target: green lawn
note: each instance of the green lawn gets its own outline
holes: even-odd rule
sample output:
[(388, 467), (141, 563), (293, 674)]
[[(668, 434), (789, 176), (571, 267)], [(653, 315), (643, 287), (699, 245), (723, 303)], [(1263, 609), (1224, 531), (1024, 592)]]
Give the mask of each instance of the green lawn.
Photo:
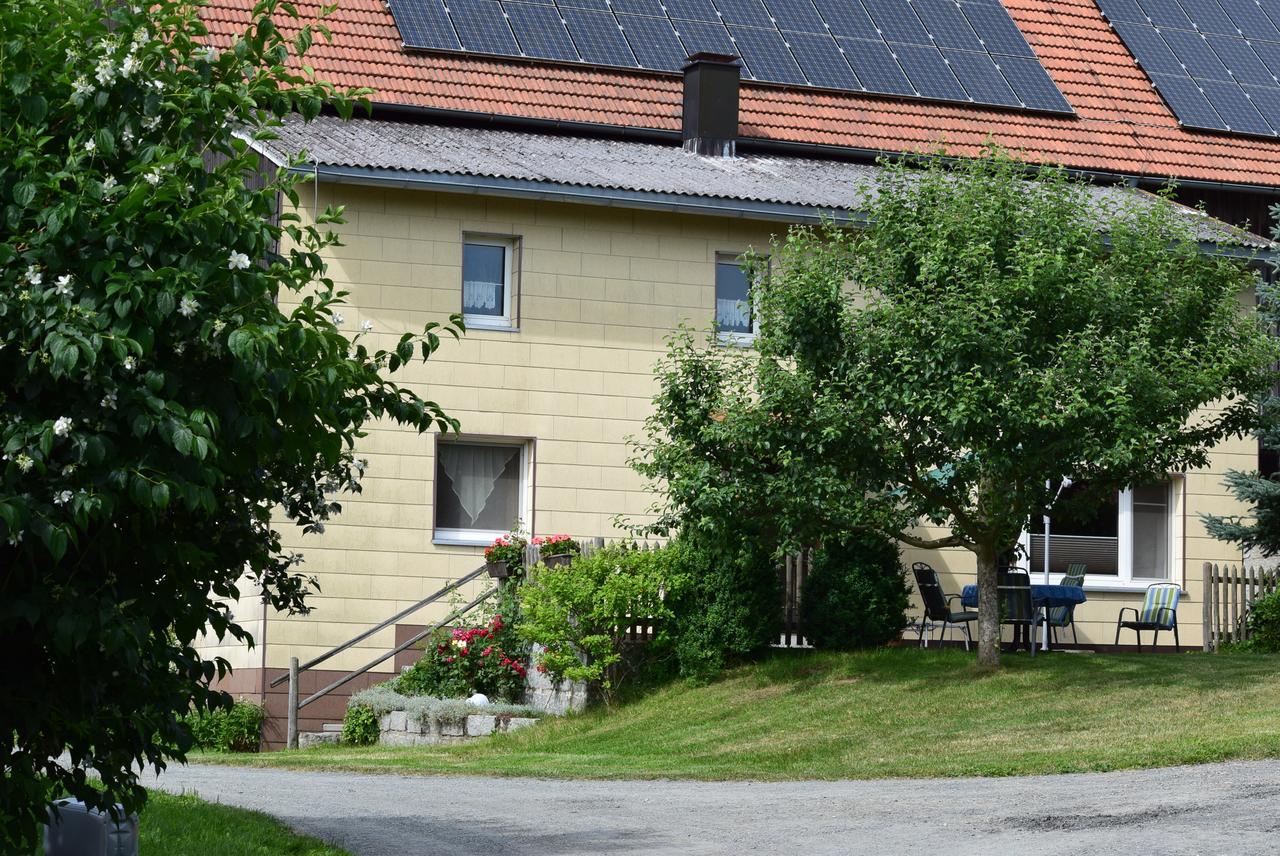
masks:
[(168, 856), (326, 856), (350, 856), (348, 851), (325, 844), (319, 840), (294, 834), (280, 822), (261, 813), (207, 802), (190, 795), (176, 796), (152, 789), (146, 806), (140, 816), (140, 851), (145, 854), (164, 854)]
[(1101, 655), (1058, 653), (1031, 659), (1024, 653), (1006, 656), (1004, 669), (990, 673), (977, 670), (972, 653), (911, 649), (848, 654), (781, 651), (756, 664), (738, 668), (710, 686), (691, 688), (677, 682), (611, 711), (597, 710), (463, 746), (398, 748), (324, 747), (254, 756), (206, 756), (200, 760), (258, 766), (414, 773), (472, 773), (586, 778), (813, 779), (1027, 774), (1131, 768), (1280, 755), (1280, 655)]

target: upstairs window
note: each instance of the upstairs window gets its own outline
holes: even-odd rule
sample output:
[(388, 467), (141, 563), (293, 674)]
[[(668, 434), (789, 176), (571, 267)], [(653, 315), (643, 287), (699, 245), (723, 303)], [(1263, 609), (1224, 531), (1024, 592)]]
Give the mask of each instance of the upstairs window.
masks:
[(444, 543), (487, 545), (499, 535), (526, 523), (528, 472), (527, 444), (506, 442), (465, 442), (441, 440), (438, 444), (435, 478), (435, 504), (434, 541)]
[(517, 242), (514, 237), (464, 236), (463, 255), (463, 316), (469, 328), (515, 328), (515, 261)]
[(722, 342), (747, 345), (753, 341), (758, 331), (758, 323), (753, 309), (750, 278), (740, 262), (740, 257), (728, 254), (718, 254), (716, 263), (715, 298), (715, 322), (718, 339)]

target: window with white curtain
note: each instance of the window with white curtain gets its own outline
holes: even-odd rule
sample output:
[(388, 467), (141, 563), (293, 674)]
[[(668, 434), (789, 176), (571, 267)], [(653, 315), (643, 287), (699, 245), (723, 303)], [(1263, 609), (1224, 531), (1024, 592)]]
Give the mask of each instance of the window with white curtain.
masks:
[(514, 326), (514, 307), (516, 238), (468, 235), (463, 238), (463, 314), (468, 327), (510, 328)]
[(441, 440), (437, 445), (434, 540), (442, 543), (489, 544), (496, 536), (526, 523), (527, 449), (526, 444), (465, 442)]
[[(1124, 490), (1071, 517), (1061, 513), (1050, 517), (1049, 562), (1051, 575), (1063, 574), (1071, 563), (1087, 564), (1087, 582), (1144, 585), (1150, 582), (1172, 579), (1175, 518), (1174, 480), (1164, 480)], [(1044, 566), (1045, 537), (1042, 530), (1034, 529), (1029, 533), (1030, 571), (1040, 573)], [(1074, 485), (1064, 490), (1058, 506), (1073, 493), (1084, 489), (1084, 485)]]
[(715, 277), (715, 327), (720, 341), (738, 344), (750, 344), (758, 331), (758, 323), (753, 310), (750, 278), (742, 265), (740, 256), (728, 254), (717, 254)]

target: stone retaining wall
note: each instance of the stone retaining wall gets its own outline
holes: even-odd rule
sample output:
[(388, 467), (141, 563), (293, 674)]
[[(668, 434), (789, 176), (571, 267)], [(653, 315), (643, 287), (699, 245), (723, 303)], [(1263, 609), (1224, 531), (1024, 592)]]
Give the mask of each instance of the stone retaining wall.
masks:
[(458, 721), (429, 720), (425, 722), (410, 716), (404, 711), (392, 711), (379, 718), (379, 744), (395, 746), (414, 745), (431, 745), (459, 743), (498, 732), (514, 731), (534, 724), (537, 720), (530, 717), (518, 717), (509, 715), (471, 714)]

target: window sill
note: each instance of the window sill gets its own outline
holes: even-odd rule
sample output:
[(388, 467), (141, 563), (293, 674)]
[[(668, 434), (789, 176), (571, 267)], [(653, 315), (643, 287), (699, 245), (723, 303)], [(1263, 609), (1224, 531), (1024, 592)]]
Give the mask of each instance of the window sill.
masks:
[(749, 348), (754, 347), (757, 336), (755, 333), (738, 333), (722, 332), (716, 334), (716, 338), (717, 344), (730, 347)]
[(520, 328), (511, 324), (509, 321), (497, 321), (474, 319), (464, 316), (463, 321), (466, 326), (468, 332), (473, 331), (486, 331), (512, 333), (518, 333)]
[(1115, 593), (1143, 593), (1151, 585), (1159, 583), (1169, 583), (1173, 580), (1163, 580), (1153, 579), (1125, 581), (1121, 580), (1109, 581), (1090, 581), (1086, 579), (1083, 587), (1086, 592)]
[(497, 537), (505, 533), (481, 533), (474, 536), (453, 534), (434, 536), (432, 540), (432, 545), (445, 546), (474, 547), (489, 547)]

